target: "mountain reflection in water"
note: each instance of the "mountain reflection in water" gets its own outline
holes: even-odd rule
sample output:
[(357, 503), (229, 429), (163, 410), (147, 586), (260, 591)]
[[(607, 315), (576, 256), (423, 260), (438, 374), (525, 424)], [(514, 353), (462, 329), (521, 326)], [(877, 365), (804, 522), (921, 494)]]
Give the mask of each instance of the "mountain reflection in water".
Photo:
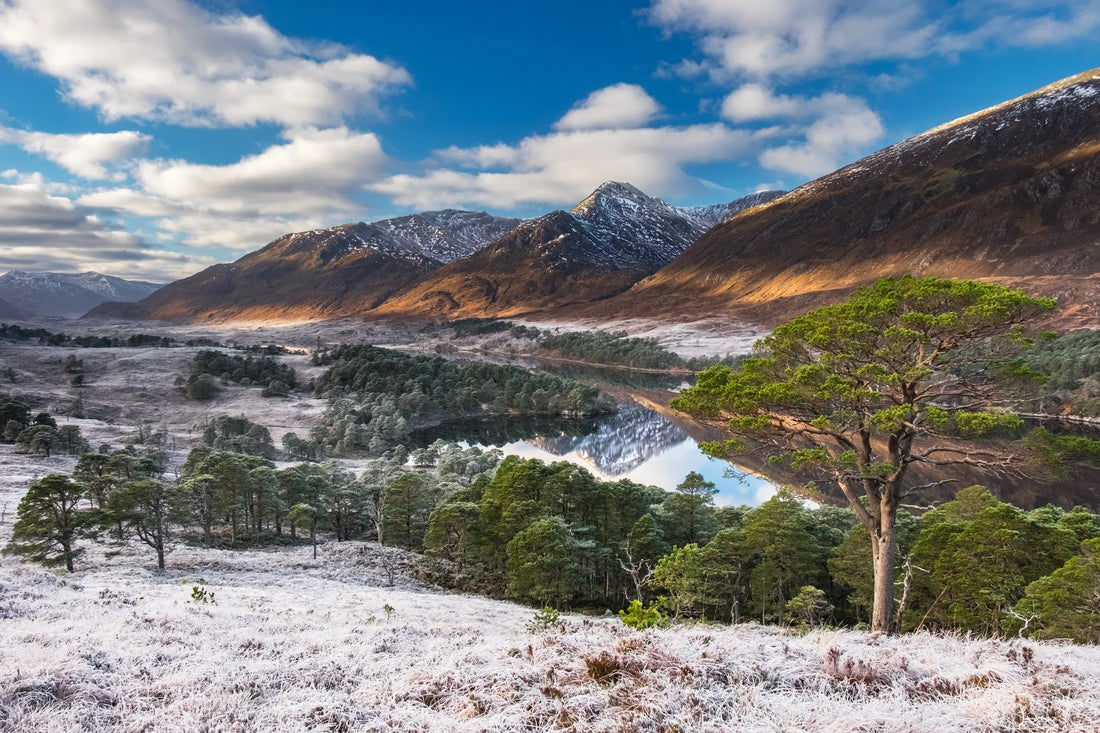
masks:
[(758, 504), (774, 494), (774, 488), (765, 480), (739, 472), (727, 463), (710, 459), (700, 451), (695, 441), (659, 414), (634, 402), (623, 402), (616, 414), (597, 420), (556, 420), (525, 418), (453, 421), (414, 434), (414, 446), (425, 446), (437, 439), (452, 440), (485, 447), (498, 447), (506, 454), (549, 461), (565, 460), (583, 466), (602, 480), (626, 479), (671, 490), (692, 470), (715, 483), (719, 491), (715, 501), (721, 505)]

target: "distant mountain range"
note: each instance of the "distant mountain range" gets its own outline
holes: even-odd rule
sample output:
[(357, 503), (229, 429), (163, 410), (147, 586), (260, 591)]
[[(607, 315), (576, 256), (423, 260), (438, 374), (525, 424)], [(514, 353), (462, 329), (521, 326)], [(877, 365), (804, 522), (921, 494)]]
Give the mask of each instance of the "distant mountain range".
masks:
[(219, 264), (166, 287), (137, 304), (105, 304), (88, 313), (89, 317), (209, 320), (325, 318), (371, 314), (448, 317), (506, 315), (599, 300), (621, 292), (674, 259), (713, 224), (744, 209), (776, 197), (782, 192), (766, 192), (715, 206), (676, 208), (625, 183), (607, 182), (569, 212), (557, 211), (529, 221), (454, 210), (422, 213), (368, 224), (360, 223), (288, 235), (230, 264)]
[(420, 277), (456, 259), (464, 257), (517, 226), (522, 220), (492, 216), (483, 212), (446, 210), (422, 213), (374, 223), (357, 223), (287, 235), (230, 264), (218, 264), (170, 285), (138, 304), (107, 304), (87, 314), (91, 317), (107, 317), (198, 320), (321, 318), (360, 315), (377, 307), (388, 297), (416, 282)]
[(730, 214), (773, 198), (781, 192), (767, 192), (716, 207), (680, 209), (647, 195), (628, 183), (606, 182), (568, 212), (559, 210), (525, 223), (466, 258), (436, 270), (405, 291), (387, 300), (376, 311), (382, 314), (457, 317), (507, 316), (536, 312), (578, 303), (591, 303), (622, 292), (641, 279), (673, 261), (715, 222)]
[(436, 318), (534, 315), (550, 320), (644, 318), (675, 322), (713, 315), (770, 325), (817, 306), (841, 300), (857, 286), (885, 276), (911, 274), (996, 280), (1060, 299), (1063, 325), (1100, 326), (1100, 70), (1095, 69), (913, 137), (788, 193), (768, 192), (714, 206), (677, 208), (626, 183), (606, 182), (570, 211), (554, 211), (533, 220), (504, 219), (477, 212), (437, 212), (289, 235), (228, 265), (219, 265), (166, 287), (136, 305), (101, 305), (88, 315), (107, 317), (205, 319), (334, 317), (343, 315)]
[(135, 301), (143, 299), (162, 287), (162, 284), (127, 280), (94, 272), (74, 274), (63, 273), (10, 271), (0, 277), (0, 317), (14, 319), (29, 318), (34, 316), (76, 318), (87, 312), (90, 308), (107, 301)]

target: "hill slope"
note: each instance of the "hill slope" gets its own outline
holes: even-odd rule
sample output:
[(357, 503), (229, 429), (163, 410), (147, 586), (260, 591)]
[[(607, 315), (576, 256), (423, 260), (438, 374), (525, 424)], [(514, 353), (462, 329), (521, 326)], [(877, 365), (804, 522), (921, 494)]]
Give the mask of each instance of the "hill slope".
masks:
[(439, 269), (379, 307), (378, 313), (430, 316), (466, 317), (504, 316), (533, 312), (565, 305), (597, 301), (625, 290), (640, 279), (672, 261), (715, 222), (779, 193), (767, 192), (717, 206), (680, 209), (649, 196), (628, 183), (605, 182), (569, 212), (558, 210), (522, 225), (471, 256)]
[(74, 274), (63, 273), (10, 271), (0, 277), (0, 299), (28, 315), (73, 318), (78, 317), (94, 306), (107, 301), (133, 302), (146, 297), (160, 288), (160, 284), (141, 281), (133, 281), (94, 272)]
[(521, 220), (491, 216), (483, 212), (446, 210), (419, 214), (371, 223), (359, 223), (287, 235), (230, 264), (219, 264), (163, 288), (149, 298), (131, 306), (112, 304), (89, 311), (88, 317), (211, 320), (334, 317), (364, 313), (427, 272), (467, 255), (519, 224)]
[(989, 279), (1024, 287), (1028, 292), (1056, 296), (1064, 306), (1059, 317), (1070, 323), (1100, 326), (1100, 94), (1100, 69), (1061, 81), (1020, 98), (952, 122), (885, 149), (716, 227), (669, 265), (600, 308), (599, 315), (656, 312), (669, 319), (704, 313), (738, 315), (769, 324), (823, 304), (840, 300), (855, 287), (881, 277), (910, 273), (929, 276)]

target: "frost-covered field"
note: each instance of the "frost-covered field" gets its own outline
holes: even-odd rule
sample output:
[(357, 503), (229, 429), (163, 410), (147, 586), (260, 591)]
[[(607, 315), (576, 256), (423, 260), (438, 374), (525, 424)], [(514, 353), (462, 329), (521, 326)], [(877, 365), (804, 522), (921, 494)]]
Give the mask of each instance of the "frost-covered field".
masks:
[[(632, 632), (613, 618), (564, 617), (564, 628), (530, 633), (531, 608), (442, 592), (415, 582), (411, 555), (371, 544), (328, 542), (314, 561), (309, 547), (238, 551), (173, 546), (165, 573), (157, 572), (147, 546), (91, 547), (73, 575), (57, 574), (6, 556), (0, 559), (0, 731), (532, 731), (1100, 731), (1100, 648), (938, 638), (924, 635), (881, 639), (856, 632), (795, 633), (749, 625)], [(180, 462), (209, 414), (245, 414), (270, 426), (277, 442), (285, 430), (307, 431), (324, 409), (320, 399), (263, 400), (255, 389), (227, 388), (213, 404), (187, 403), (171, 385), (193, 354), (191, 349), (68, 350), (6, 345), (2, 356), (20, 378), (8, 391), (36, 396), (54, 412), (74, 396), (57, 361), (72, 350), (85, 361), (86, 385), (81, 392), (88, 418), (73, 419), (92, 443), (122, 444), (141, 421), (167, 430), (173, 466)], [(33, 458), (0, 445), (0, 545), (7, 543), (19, 499), (30, 482), (52, 471), (70, 472), (72, 457)], [(216, 605), (191, 600), (195, 584), (214, 594)]]
[[(529, 633), (530, 608), (422, 588), (412, 579), (409, 556), (371, 544), (331, 542), (314, 562), (308, 547), (271, 551), (174, 549), (166, 573), (152, 571), (150, 554), (135, 546), (114, 557), (91, 552), (77, 572), (66, 577), (4, 557), (0, 566), (0, 728), (21, 731), (298, 731), (523, 731), (548, 729), (624, 731), (1100, 731), (1100, 649), (1026, 642), (968, 641), (925, 636), (878, 638), (856, 632), (817, 632), (804, 636), (752, 625), (631, 632), (614, 619), (564, 616), (564, 629)], [(217, 604), (193, 602), (191, 588), (202, 580)]]

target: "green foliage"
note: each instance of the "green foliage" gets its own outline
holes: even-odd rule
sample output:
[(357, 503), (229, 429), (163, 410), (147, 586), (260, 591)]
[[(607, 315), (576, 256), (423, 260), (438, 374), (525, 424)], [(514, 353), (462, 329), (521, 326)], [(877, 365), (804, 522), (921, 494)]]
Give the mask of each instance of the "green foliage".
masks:
[(1054, 434), (1045, 428), (1040, 427), (1031, 431), (1025, 439), (1025, 443), (1038, 451), (1055, 476), (1065, 477), (1067, 463), (1087, 463), (1095, 466), (1100, 465), (1100, 441), (1082, 436)]
[(190, 375), (184, 387), (184, 393), (187, 399), (194, 401), (209, 401), (215, 398), (220, 391), (220, 387), (213, 376), (206, 374)]
[(681, 545), (708, 542), (721, 527), (714, 514), (713, 498), (717, 491), (714, 483), (705, 480), (701, 474), (691, 471), (676, 488), (675, 493), (670, 493), (662, 504), (660, 515), (663, 527), (663, 533), (670, 543)]
[(17, 554), (48, 566), (62, 565), (71, 573), (74, 568), (74, 561), (84, 550), (76, 546), (77, 541), (93, 524), (94, 515), (81, 507), (83, 493), (80, 486), (64, 475), (52, 473), (31, 485), (19, 504), (10, 542), (4, 549), (4, 553)]
[(797, 595), (787, 602), (785, 607), (787, 618), (791, 623), (802, 624), (808, 626), (817, 626), (833, 611), (833, 607), (828, 601), (823, 591), (811, 585), (801, 587)]
[(204, 430), (203, 439), (205, 444), (217, 450), (225, 450), (243, 454), (271, 458), (275, 457), (275, 449), (268, 429), (245, 418), (223, 415), (215, 418)]
[[(997, 450), (974, 455), (962, 444), (977, 437), (1017, 429), (1020, 419), (1000, 406), (1042, 380), (1042, 375), (1021, 365), (1021, 355), (1034, 344), (1020, 325), (1054, 308), (1054, 300), (1030, 297), (1020, 291), (995, 284), (908, 277), (881, 280), (858, 290), (846, 303), (821, 308), (783, 324), (754, 346), (754, 356), (743, 361), (737, 370), (718, 365), (699, 374), (696, 385), (673, 399), (672, 406), (696, 417), (725, 425), (730, 438), (701, 445), (716, 458), (755, 449), (771, 459), (770, 465), (787, 467), (804, 486), (826, 481), (842, 488), (854, 513), (876, 538), (871, 550), (892, 559), (896, 550), (896, 511), (912, 485), (906, 481), (912, 467), (924, 464), (997, 463)], [(874, 564), (879, 570), (872, 607), (872, 626), (877, 630), (892, 630), (894, 619), (892, 562)]]
[(639, 631), (660, 625), (664, 621), (664, 617), (654, 605), (644, 606), (640, 600), (634, 600), (627, 608), (619, 610), (619, 616), (623, 624)]
[(1092, 417), (1100, 416), (1100, 331), (1080, 331), (1055, 338), (1045, 339), (1029, 352), (1026, 358), (1027, 365), (1049, 375), (1048, 386), (1055, 394), (1046, 398), (1043, 411), (1053, 414), (1062, 414), (1067, 411), (1073, 414)]
[(343, 346), (313, 355), (315, 364), (329, 367), (315, 382), (315, 395), (328, 397), (332, 405), (328, 426), (318, 430), (313, 438), (333, 448), (338, 455), (368, 452), (377, 454), (406, 441), (415, 429), (451, 420), (498, 415), (523, 415), (565, 417), (585, 417), (610, 411), (613, 405), (593, 387), (553, 375), (528, 371), (519, 367), (451, 361), (435, 357), (413, 356), (371, 346)]
[(685, 364), (676, 354), (659, 345), (655, 338), (631, 338), (626, 332), (576, 331), (555, 334), (544, 333), (539, 340), (539, 345), (545, 349), (558, 352), (562, 357), (597, 364), (617, 365), (641, 369), (663, 369), (682, 368)]
[(674, 548), (671, 553), (660, 559), (654, 572), (652, 584), (668, 592), (658, 600), (661, 606), (672, 613), (674, 618), (696, 615), (700, 612), (700, 605), (704, 599), (704, 593), (701, 581), (703, 572), (701, 557), (698, 545), (690, 544), (681, 547)]
[(387, 544), (418, 551), (422, 548), (423, 539), (428, 527), (433, 505), (423, 478), (415, 472), (404, 472), (386, 486), (383, 495), (384, 515), (384, 539)]
[(933, 579), (944, 587), (937, 616), (952, 626), (965, 628), (989, 635), (1002, 633), (1006, 613), (1020, 598), (1027, 584), (1051, 572), (1067, 560), (1077, 548), (1076, 536), (1066, 530), (1033, 522), (1020, 509), (1000, 503), (983, 510), (947, 543), (934, 564)]
[(821, 586), (825, 583), (822, 558), (827, 556), (831, 548), (822, 547), (818, 537), (812, 513), (797, 500), (781, 494), (771, 498), (746, 516), (743, 525), (745, 542), (756, 559), (750, 577), (750, 589), (753, 615), (764, 620), (780, 621), (786, 601), (795, 595), (802, 586), (812, 584)]
[(1027, 622), (1026, 634), (1035, 638), (1048, 639), (1066, 638), (1083, 644), (1100, 644), (1100, 537), (1083, 542), (1079, 554), (1071, 558), (1062, 566), (1049, 575), (1033, 582), (1027, 588), (1024, 597), (1017, 603), (1009, 631), (1018, 630)]
[(191, 599), (195, 604), (212, 605), (217, 605), (217, 603), (214, 592), (209, 590), (203, 585), (197, 585), (192, 587), (191, 595)]
[(261, 356), (230, 354), (215, 350), (204, 350), (197, 353), (191, 362), (186, 391), (189, 399), (209, 399), (209, 397), (192, 397), (193, 385), (197, 392), (203, 376), (221, 378), (225, 381), (244, 386), (258, 385), (264, 387), (264, 396), (286, 395), (298, 385), (297, 374), (293, 368), (281, 363), (270, 355)]
[(510, 576), (507, 593), (514, 598), (544, 605), (559, 604), (568, 601), (576, 591), (580, 580), (580, 568), (574, 555), (579, 545), (572, 532), (560, 518), (555, 517), (537, 520), (515, 535), (507, 545), (507, 566)]
[(551, 630), (555, 630), (560, 632), (564, 631), (565, 626), (560, 617), (560, 612), (551, 606), (544, 606), (541, 610), (537, 610), (531, 619), (526, 623), (526, 630), (532, 634), (544, 633)]
[(63, 333), (52, 332), (41, 328), (31, 328), (10, 324), (0, 323), (0, 339), (16, 341), (29, 341), (34, 340), (41, 344), (49, 346), (76, 346), (84, 348), (106, 348), (129, 347), (133, 348), (150, 347), (166, 347), (178, 344), (170, 337), (147, 334), (132, 334), (126, 337), (88, 336), (80, 336), (72, 337)]

